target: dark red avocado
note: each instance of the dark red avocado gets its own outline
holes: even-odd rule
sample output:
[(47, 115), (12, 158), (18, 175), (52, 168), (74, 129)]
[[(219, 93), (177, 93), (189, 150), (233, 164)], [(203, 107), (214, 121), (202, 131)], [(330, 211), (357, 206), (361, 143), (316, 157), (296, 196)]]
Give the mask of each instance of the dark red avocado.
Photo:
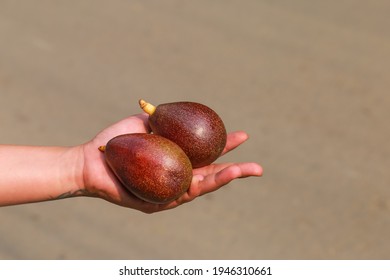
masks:
[(216, 112), (207, 106), (196, 102), (177, 102), (162, 104), (155, 106), (140, 99), (140, 106), (145, 112), (149, 114), (149, 124), (154, 134), (162, 136), (174, 142), (182, 148), (190, 160), (193, 168), (199, 168), (210, 164), (216, 160), (221, 154), (226, 144), (227, 134), (223, 121)]

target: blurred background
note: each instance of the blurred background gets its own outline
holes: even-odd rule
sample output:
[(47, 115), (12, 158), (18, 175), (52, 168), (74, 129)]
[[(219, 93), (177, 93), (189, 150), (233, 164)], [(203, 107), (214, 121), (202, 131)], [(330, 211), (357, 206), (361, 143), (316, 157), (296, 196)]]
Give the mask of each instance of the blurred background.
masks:
[(102, 200), (82, 198), (0, 208), (0, 259), (375, 259), (390, 258), (390, 133), (388, 124), (390, 99), (390, 2), (385, 0), (369, 1), (340, 0), (336, 1), (268, 1), (264, 0), (166, 1), (94, 1), (0, 0), (0, 144), (70, 146), (84, 143), (105, 127), (129, 115), (139, 113), (138, 99), (143, 98), (155, 104), (186, 100), (205, 103), (219, 113), (229, 131), (244, 130), (250, 135), (249, 141), (219, 161), (257, 161), (265, 168), (263, 177), (238, 180), (219, 190), (173, 210), (150, 215), (112, 205)]

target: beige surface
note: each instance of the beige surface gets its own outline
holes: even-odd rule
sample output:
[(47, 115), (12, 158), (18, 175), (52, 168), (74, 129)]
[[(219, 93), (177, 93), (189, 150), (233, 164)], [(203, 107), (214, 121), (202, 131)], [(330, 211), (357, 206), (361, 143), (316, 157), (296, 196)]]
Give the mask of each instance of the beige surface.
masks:
[(237, 181), (218, 191), (172, 211), (149, 215), (111, 205), (101, 200), (81, 198), (37, 204), (0, 208), (0, 259), (307, 259), (318, 258), (353, 259), (390, 258), (390, 133), (388, 124), (390, 97), (390, 1), (369, 1), (119, 1), (0, 1), (0, 143), (39, 145), (74, 145), (86, 141), (107, 125), (139, 110), (137, 100), (142, 97), (156, 104), (180, 100), (200, 101), (215, 109), (225, 121), (228, 130), (244, 129), (251, 135), (251, 140), (223, 160), (258, 161), (265, 169), (264, 177)]

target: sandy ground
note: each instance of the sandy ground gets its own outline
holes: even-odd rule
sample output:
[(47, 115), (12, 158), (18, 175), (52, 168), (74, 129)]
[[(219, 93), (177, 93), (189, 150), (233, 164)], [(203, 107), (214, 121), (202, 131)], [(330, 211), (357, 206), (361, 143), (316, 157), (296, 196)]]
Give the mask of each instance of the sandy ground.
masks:
[(80, 198), (0, 208), (0, 259), (385, 259), (390, 258), (390, 133), (388, 124), (390, 97), (390, 1), (340, 1), (121, 1), (10, 1), (0, 0), (0, 143), (30, 145), (74, 145), (85, 142), (106, 126), (129, 115), (140, 112), (137, 103), (141, 97), (156, 104), (181, 100), (200, 101), (215, 109), (224, 120), (229, 131), (244, 129), (252, 138), (241, 147), (224, 157), (220, 161), (258, 161), (264, 168), (264, 177), (238, 180), (222, 189), (174, 210), (151, 215), (119, 207), (97, 199)]

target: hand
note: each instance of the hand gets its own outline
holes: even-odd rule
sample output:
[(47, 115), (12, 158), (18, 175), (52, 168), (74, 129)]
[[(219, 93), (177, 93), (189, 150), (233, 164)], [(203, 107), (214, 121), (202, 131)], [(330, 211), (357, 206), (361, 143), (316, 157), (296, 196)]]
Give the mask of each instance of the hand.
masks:
[[(151, 213), (174, 208), (184, 203), (191, 201), (197, 197), (216, 190), (235, 179), (251, 176), (262, 176), (262, 167), (256, 163), (230, 163), (214, 164), (193, 170), (193, 177), (191, 185), (187, 192), (174, 201), (166, 204), (155, 204), (149, 203), (137, 198), (124, 188), (109, 168), (104, 159), (104, 154), (98, 150), (99, 146), (104, 145), (112, 138), (120, 134), (133, 133), (150, 133), (147, 114), (139, 114), (127, 118), (107, 128), (101, 132), (92, 140), (84, 145), (84, 179), (85, 193), (91, 196), (102, 198), (112, 203), (122, 206), (139, 210), (146, 213)], [(224, 154), (236, 148), (248, 139), (248, 135), (244, 132), (241, 131), (228, 134), (226, 146), (222, 154)]]

